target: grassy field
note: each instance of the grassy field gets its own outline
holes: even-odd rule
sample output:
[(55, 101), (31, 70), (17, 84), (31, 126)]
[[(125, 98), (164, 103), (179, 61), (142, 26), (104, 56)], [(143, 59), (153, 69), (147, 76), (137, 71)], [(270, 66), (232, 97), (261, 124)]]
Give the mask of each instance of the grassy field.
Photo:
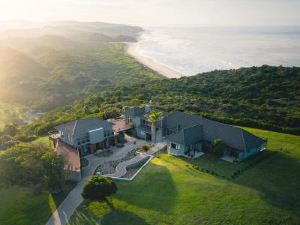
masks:
[[(222, 163), (218, 161), (216, 166), (215, 159), (207, 158), (190, 161), (162, 154), (151, 162), (136, 178), (133, 182), (118, 182), (119, 192), (111, 199), (115, 209), (110, 209), (105, 203), (97, 202), (84, 202), (77, 210), (71, 218), (70, 225), (94, 225), (98, 224), (107, 225), (145, 225), (156, 224), (160, 225), (183, 224), (193, 225), (204, 224), (226, 224), (230, 225), (241, 224), (266, 224), (270, 225), (289, 224), (300, 224), (300, 137), (255, 129), (247, 129), (252, 132), (268, 139), (268, 156), (247, 169), (239, 176), (233, 179), (208, 174), (195, 169), (192, 165), (198, 165), (202, 167), (208, 166), (219, 171), (226, 169), (224, 175), (231, 174), (235, 169), (233, 164)], [(239, 168), (251, 163), (255, 158), (245, 162), (244, 165), (235, 165)]]
[(38, 193), (34, 193), (27, 189), (18, 187), (0, 188), (0, 194), (1, 198), (0, 207), (0, 225), (44, 225), (46, 221), (59, 205), (63, 201), (70, 190), (74, 187), (75, 183), (68, 183), (65, 188), (63, 192), (54, 195), (47, 192)]

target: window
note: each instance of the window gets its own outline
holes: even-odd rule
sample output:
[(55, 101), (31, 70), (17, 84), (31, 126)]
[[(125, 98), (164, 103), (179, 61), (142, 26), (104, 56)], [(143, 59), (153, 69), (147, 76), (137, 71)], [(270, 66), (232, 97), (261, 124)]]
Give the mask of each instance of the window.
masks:
[(171, 148), (178, 150), (180, 150), (180, 145), (179, 144), (171, 143)]

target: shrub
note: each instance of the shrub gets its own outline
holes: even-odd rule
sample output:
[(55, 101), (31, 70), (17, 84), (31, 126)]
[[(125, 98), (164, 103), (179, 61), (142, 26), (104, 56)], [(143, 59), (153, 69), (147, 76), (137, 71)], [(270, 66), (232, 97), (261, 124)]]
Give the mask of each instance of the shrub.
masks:
[(214, 154), (218, 157), (222, 157), (224, 153), (225, 146), (224, 142), (220, 139), (216, 139), (212, 142), (211, 147), (211, 149)]
[(141, 149), (143, 152), (147, 152), (150, 148), (150, 146), (148, 145), (143, 145), (141, 148)]
[(117, 187), (114, 181), (110, 178), (97, 175), (94, 175), (84, 187), (82, 194), (81, 194), (84, 199), (86, 199), (94, 201), (101, 201), (106, 200), (106, 198), (117, 192)]

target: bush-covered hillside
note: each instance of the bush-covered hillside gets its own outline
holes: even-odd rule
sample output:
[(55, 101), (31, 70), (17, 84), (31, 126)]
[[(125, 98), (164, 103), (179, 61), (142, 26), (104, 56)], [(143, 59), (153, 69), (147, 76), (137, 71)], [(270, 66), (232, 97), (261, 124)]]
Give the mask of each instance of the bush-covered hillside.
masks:
[(128, 41), (135, 41), (135, 37), (141, 30), (140, 28), (121, 25), (115, 25), (99, 23), (70, 23), (66, 22), (58, 25), (26, 31), (11, 31), (0, 37), (0, 100), (20, 103), (34, 106), (39, 109), (44, 111), (61, 105), (68, 104), (74, 100), (95, 92), (100, 91), (112, 86), (125, 85), (140, 83), (153, 79), (160, 79), (159, 75), (137, 63), (130, 57), (125, 54), (123, 50), (124, 46), (121, 42)]
[(300, 134), (300, 68), (293, 67), (293, 68), (262, 66), (263, 67), (242, 68), (237, 70), (217, 71), (201, 74), (191, 77), (186, 77), (178, 79), (150, 81), (142, 84), (128, 85), (103, 91), (76, 102), (70, 105), (56, 110), (46, 115), (33, 123), (28, 129), (34, 132), (41, 134), (51, 129), (54, 125), (76, 118), (88, 116), (97, 116), (105, 118), (118, 115), (121, 111), (123, 106), (136, 106), (144, 104), (152, 100), (154, 107), (167, 111), (172, 111), (179, 110), (202, 115), (220, 121), (233, 124), (254, 127), (260, 127), (278, 131)]

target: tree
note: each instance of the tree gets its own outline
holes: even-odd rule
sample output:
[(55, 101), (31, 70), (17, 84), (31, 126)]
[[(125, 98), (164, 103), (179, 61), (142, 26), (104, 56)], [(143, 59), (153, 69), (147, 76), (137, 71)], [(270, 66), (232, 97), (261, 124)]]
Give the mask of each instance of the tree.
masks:
[(35, 191), (40, 191), (44, 190), (55, 191), (61, 190), (64, 183), (64, 160), (59, 156), (50, 148), (45, 145), (41, 144), (19, 144), (7, 150), (2, 154), (0, 154), (0, 173), (1, 181), (8, 185), (19, 185), (23, 187), (27, 187), (31, 188)]
[(212, 142), (211, 147), (211, 149), (213, 153), (219, 157), (223, 156), (224, 152), (225, 145), (223, 141), (220, 139), (216, 139)]
[(97, 175), (94, 175), (88, 182), (84, 187), (82, 194), (81, 194), (84, 199), (86, 199), (94, 201), (107, 201), (107, 197), (108, 197), (117, 192), (117, 187), (114, 181), (110, 178)]
[(153, 143), (156, 143), (156, 123), (161, 120), (162, 116), (163, 116), (162, 112), (152, 112), (148, 117), (149, 122), (151, 122), (151, 131), (152, 139)]
[(43, 174), (45, 184), (50, 192), (58, 192), (62, 190), (65, 182), (65, 174), (64, 165), (65, 167), (64, 159), (63, 157), (58, 155), (54, 152), (53, 151), (47, 153), (43, 155), (41, 159), (42, 159), (44, 171)]

